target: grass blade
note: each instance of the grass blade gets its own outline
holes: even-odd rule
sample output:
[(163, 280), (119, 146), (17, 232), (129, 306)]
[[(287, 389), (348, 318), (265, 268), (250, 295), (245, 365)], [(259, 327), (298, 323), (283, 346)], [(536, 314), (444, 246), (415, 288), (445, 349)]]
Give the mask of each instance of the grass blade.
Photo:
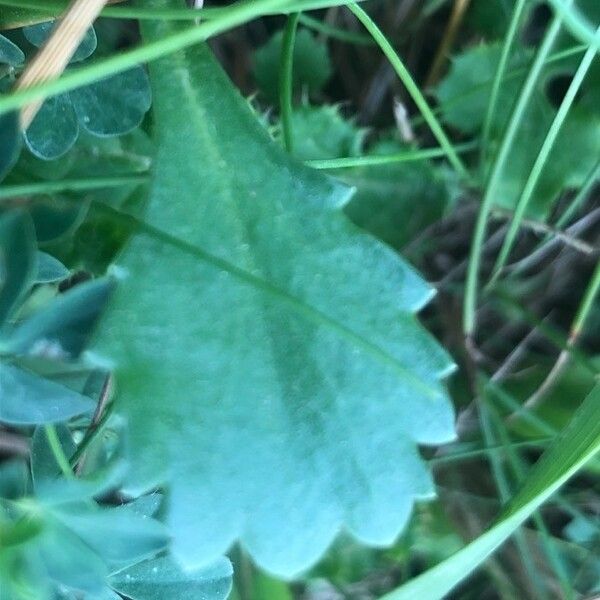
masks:
[(448, 159), (460, 175), (466, 179), (470, 178), (468, 172), (442, 127), (411, 75), (394, 49), (383, 33), (366, 12), (354, 2), (347, 6), (364, 26), (379, 46), (394, 69), (421, 113), (440, 145), (445, 151)]
[[(558, 111), (552, 123), (528, 177), (524, 188), (518, 200), (511, 223), (493, 270), (491, 284), (496, 280), (509, 255), (514, 243), (515, 239), (536, 186), (541, 176), (547, 160), (553, 148), (561, 128), (575, 100), (577, 94), (595, 57), (595, 50), (591, 48), (586, 52), (562, 101)], [(600, 27), (597, 32), (600, 40)]]
[(394, 591), (384, 596), (381, 600), (434, 600), (441, 599), (478, 567), (499, 547), (548, 499), (600, 451), (600, 385), (597, 385), (588, 396), (564, 431), (543, 455), (509, 505), (490, 529), (451, 557)]
[(488, 147), (491, 129), (492, 117), (495, 114), (500, 87), (504, 79), (511, 49), (517, 33), (525, 5), (525, 0), (519, 0), (515, 5), (507, 33), (505, 38), (499, 63), (494, 78), (490, 94), (490, 98), (486, 113), (482, 132), (481, 155), (481, 167), (484, 168)]
[(288, 18), (283, 38), (279, 80), (280, 112), (284, 143), (286, 150), (291, 154), (293, 150), (292, 106), (293, 86), (293, 73), (294, 51), (296, 33), (299, 20), (299, 13), (292, 13)]
[(503, 138), (498, 154), (491, 171), (486, 187), (479, 212), (472, 243), (466, 282), (463, 318), (463, 328), (466, 335), (471, 336), (475, 328), (475, 318), (477, 299), (479, 271), (488, 218), (492, 208), (506, 163), (520, 125), (540, 74), (561, 27), (561, 20), (559, 16), (555, 16), (547, 32), (523, 86)]

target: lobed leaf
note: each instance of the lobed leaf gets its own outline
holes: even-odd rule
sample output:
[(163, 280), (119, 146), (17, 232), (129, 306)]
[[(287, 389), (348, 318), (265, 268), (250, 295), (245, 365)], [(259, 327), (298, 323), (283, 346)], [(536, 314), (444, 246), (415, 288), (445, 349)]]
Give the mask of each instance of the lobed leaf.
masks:
[[(432, 297), (432, 289), (397, 255), (351, 225), (340, 211), (350, 196), (350, 189), (293, 161), (276, 147), (203, 45), (158, 61), (151, 66), (158, 151), (154, 181), (145, 221), (137, 221), (138, 233), (117, 263), (123, 276), (100, 329), (94, 350), (113, 362), (119, 394), (118, 409), (128, 418), (132, 465), (131, 490), (146, 489), (163, 482), (170, 482), (168, 523), (174, 535), (173, 553), (188, 568), (210, 563), (239, 538), (259, 564), (270, 571), (289, 578), (311, 565), (343, 526), (366, 544), (390, 545), (405, 524), (415, 499), (434, 494), (432, 479), (419, 456), (416, 443), (442, 443), (454, 438), (453, 411), (440, 379), (453, 368), (446, 354), (419, 324), (414, 314)], [(145, 40), (163, 39), (179, 26), (158, 22), (143, 26)]]

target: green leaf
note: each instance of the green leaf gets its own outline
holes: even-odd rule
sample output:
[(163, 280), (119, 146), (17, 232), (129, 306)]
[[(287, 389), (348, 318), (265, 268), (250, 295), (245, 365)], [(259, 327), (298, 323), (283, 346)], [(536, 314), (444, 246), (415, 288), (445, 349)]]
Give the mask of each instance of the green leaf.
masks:
[(549, 498), (571, 477), (575, 474), (600, 451), (600, 386), (596, 386), (586, 399), (569, 424), (555, 442), (541, 457), (517, 493), (492, 527), (458, 552), (438, 565), (414, 579), (397, 590), (384, 596), (382, 600), (437, 600), (445, 597), (449, 592), (482, 563), (504, 542)]
[(64, 94), (46, 99), (31, 124), (24, 133), (25, 143), (29, 150), (37, 157), (44, 160), (54, 160), (64, 155), (72, 148), (76, 141), (79, 133), (79, 128), (75, 112), (68, 95)]
[(41, 243), (51, 242), (71, 234), (83, 221), (88, 211), (89, 203), (84, 200), (75, 202), (59, 195), (37, 197), (35, 202), (30, 206), (29, 211), (35, 227), (37, 240)]
[(143, 559), (151, 557), (166, 548), (169, 538), (167, 529), (158, 521), (129, 509), (127, 505), (114, 508), (99, 508), (90, 503), (74, 503), (53, 507), (53, 516), (73, 532), (91, 548), (113, 569), (128, 566)]
[[(159, 482), (170, 481), (168, 522), (174, 535), (174, 554), (188, 567), (207, 564), (239, 537), (257, 562), (268, 570), (289, 577), (307, 567), (318, 558), (343, 525), (366, 544), (390, 545), (408, 519), (414, 499), (433, 495), (433, 482), (417, 452), (416, 443), (442, 443), (454, 438), (452, 408), (440, 379), (453, 368), (446, 354), (420, 325), (414, 313), (432, 297), (432, 289), (397, 255), (351, 225), (340, 210), (350, 195), (346, 187), (289, 159), (271, 140), (203, 45), (151, 65), (158, 153), (153, 187), (145, 222), (138, 222), (140, 231), (118, 261), (123, 277), (102, 324), (94, 351), (112, 361), (119, 391), (118, 408), (129, 421), (133, 488), (145, 489)], [(178, 26), (156, 22), (143, 27), (146, 40), (161, 39)]]
[(212, 565), (197, 571), (183, 571), (170, 557), (166, 556), (140, 563), (112, 576), (109, 581), (113, 588), (133, 600), (162, 600), (166, 598), (173, 600), (225, 600), (229, 594), (232, 584), (232, 570), (231, 563), (225, 558), (220, 559)]
[(62, 280), (69, 276), (70, 271), (61, 262), (51, 255), (45, 252), (37, 251), (37, 274), (35, 278), (35, 283), (42, 284), (54, 283)]
[(82, 127), (91, 133), (98, 136), (109, 136), (120, 135), (130, 132), (141, 123), (151, 104), (151, 93), (147, 75), (143, 67), (136, 67), (131, 69), (69, 92), (77, 116)]
[(48, 515), (43, 532), (38, 537), (34, 546), (28, 553), (40, 571), (45, 574), (44, 579), (81, 591), (92, 594), (101, 594), (105, 588), (108, 570), (105, 564), (85, 542), (58, 521)]
[[(40, 47), (49, 37), (55, 25), (55, 21), (49, 21), (29, 26), (23, 28), (22, 32), (27, 40), (36, 47)], [(81, 61), (91, 56), (96, 49), (97, 45), (97, 38), (93, 27), (90, 27), (87, 31), (70, 61), (72, 63)]]
[(114, 284), (107, 278), (81, 284), (61, 295), (19, 325), (4, 343), (8, 351), (20, 354), (32, 354), (73, 357), (78, 356), (87, 342), (90, 332), (112, 291)]
[(22, 425), (65, 421), (74, 416), (82, 414), (93, 409), (93, 403), (90, 399), (52, 381), (39, 377), (33, 373), (5, 364), (0, 363), (0, 421), (11, 424)]
[(0, 36), (0, 64), (5, 64), (14, 67), (22, 66), (26, 58), (20, 48), (7, 38), (1, 35)]
[(34, 231), (30, 220), (25, 213), (19, 210), (13, 210), (0, 215), (0, 326), (10, 317), (24, 297), (32, 283), (37, 269)]
[[(331, 76), (332, 70), (326, 45), (318, 40), (307, 29), (300, 29), (297, 33), (295, 40), (294, 52), (293, 89), (297, 91), (306, 88), (311, 92), (319, 91)], [(261, 90), (270, 101), (276, 102), (278, 98), (279, 82), (279, 73), (283, 41), (283, 32), (279, 31), (271, 37), (269, 41), (254, 54), (254, 74), (258, 85)]]
[(21, 144), (21, 137), (19, 125), (19, 112), (13, 112), (0, 115), (0, 182), (10, 170), (16, 161), (19, 155)]

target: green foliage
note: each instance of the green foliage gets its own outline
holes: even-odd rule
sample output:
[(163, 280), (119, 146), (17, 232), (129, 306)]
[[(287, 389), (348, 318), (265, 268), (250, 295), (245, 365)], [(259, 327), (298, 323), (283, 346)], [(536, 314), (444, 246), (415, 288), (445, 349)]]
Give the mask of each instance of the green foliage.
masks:
[[(318, 92), (331, 76), (332, 70), (326, 46), (317, 40), (314, 35), (305, 29), (301, 29), (297, 32), (294, 53), (293, 88), (296, 92), (305, 89), (311, 92)], [(266, 44), (254, 54), (254, 72), (256, 80), (261, 91), (269, 100), (275, 102), (279, 93), (279, 73), (283, 42), (283, 31), (274, 34)]]
[(543, 456), (529, 475), (526, 481), (490, 529), (451, 557), (401, 588), (385, 596), (385, 600), (408, 600), (419, 597), (428, 600), (437, 600), (443, 598), (466, 576), (472, 571), (473, 566), (480, 563), (499, 546), (548, 498), (567, 480), (571, 477), (600, 450), (600, 421), (596, 418), (600, 409), (600, 386), (596, 386), (588, 396), (569, 424), (551, 447)]
[[(592, 83), (584, 87), (578, 100), (566, 119), (548, 159), (547, 165), (536, 187), (527, 211), (529, 216), (546, 218), (558, 196), (565, 188), (582, 186), (600, 153), (600, 104), (595, 97), (598, 87)], [(481, 45), (455, 58), (449, 74), (439, 86), (436, 93), (440, 102), (442, 114), (446, 122), (468, 134), (473, 134), (481, 131), (501, 50), (500, 45)], [(575, 71), (571, 62), (545, 67), (534, 95), (531, 99), (511, 152), (498, 190), (496, 204), (507, 209), (513, 209), (537, 155), (556, 110), (551, 101), (552, 83), (558, 75), (570, 75)], [(511, 57), (508, 74), (501, 88), (491, 125), (491, 147), (497, 148), (514, 106), (514, 102), (527, 74), (527, 65), (532, 57), (532, 51), (520, 47)]]
[[(400, 20), (393, 0), (342, 7), (346, 0), (256, 0), (189, 12), (181, 0), (151, 0), (143, 6), (106, 6), (100, 19), (89, 29), (65, 74), (38, 87), (45, 101), (28, 130), (20, 132), (18, 109), (41, 98), (36, 90), (9, 91), (51, 30), (64, 0), (0, 0), (0, 24), (24, 27), (0, 37), (0, 595), (3, 600), (225, 600), (337, 598), (480, 598), (570, 599), (598, 591), (600, 524), (592, 510), (598, 500), (600, 397), (597, 385), (600, 271), (597, 264), (596, 199), (600, 149), (600, 65), (592, 59), (600, 5), (593, 0), (549, 0), (551, 25), (543, 2), (475, 1), (448, 23), (440, 0), (418, 3)], [(234, 28), (237, 32), (214, 40), (215, 54), (251, 99), (243, 98), (202, 42)], [(310, 26), (287, 38), (284, 58), (281, 25)], [(435, 109), (419, 85), (430, 80)], [(443, 80), (430, 67), (437, 52)], [(436, 46), (444, 31), (453, 47)], [(308, 17), (308, 9), (337, 7)]]
[(339, 107), (326, 105), (319, 107), (314, 107), (304, 103), (292, 113), (292, 127), (294, 139), (294, 155), (303, 160), (324, 159), (351, 156), (359, 156), (362, 152), (366, 130), (357, 128), (355, 124), (344, 119), (340, 113)]
[[(141, 231), (117, 263), (123, 276), (101, 328), (95, 351), (113, 363), (120, 390), (120, 409), (129, 419), (135, 489), (144, 489), (168, 479), (172, 496), (169, 515), (176, 555), (187, 565), (208, 562), (239, 536), (254, 558), (270, 571), (291, 577), (317, 559), (343, 523), (366, 543), (389, 544), (406, 522), (414, 498), (432, 494), (432, 483), (415, 450), (414, 442), (437, 443), (453, 438), (452, 412), (438, 379), (452, 368), (447, 356), (418, 324), (413, 314), (431, 298), (431, 290), (404, 262), (380, 245), (352, 228), (339, 212), (349, 195), (347, 188), (291, 162), (269, 142), (243, 100), (239, 97), (202, 47), (151, 66), (158, 148), (154, 186)], [(144, 28), (150, 39), (167, 34), (167, 25)], [(168, 357), (159, 350), (172, 334), (179, 341)], [(189, 78), (205, 91), (200, 97), (182, 82)], [(356, 481), (370, 488), (368, 496), (358, 491)], [(205, 165), (196, 158), (213, 156), (218, 156)], [(193, 507), (187, 500), (194, 489), (197, 499)], [(199, 216), (192, 226), (188, 218), (192, 210)], [(188, 178), (180, 178), (181, 166), (187, 165)], [(391, 425), (384, 433), (378, 425), (383, 421)], [(206, 309), (201, 315), (195, 308), (197, 301)], [(378, 438), (376, 447), (361, 441)], [(333, 363), (341, 368), (323, 375)], [(159, 268), (158, 256), (169, 269)], [(182, 468), (187, 478), (176, 476)]]
[(12, 67), (19, 67), (25, 62), (25, 56), (19, 47), (4, 36), (0, 35), (0, 64), (4, 65), (8, 65)]
[(65, 94), (56, 96), (45, 101), (34, 120), (25, 133), (25, 140), (28, 147), (36, 157), (46, 160), (53, 160), (62, 156), (72, 148), (78, 138), (80, 127), (97, 136), (119, 136), (130, 132), (140, 124), (150, 106), (151, 101), (150, 90), (146, 74), (142, 67), (137, 67)]
[(85, 129), (90, 133), (99, 136), (111, 136), (122, 135), (135, 129), (141, 122), (151, 103), (151, 94), (146, 74), (143, 68), (139, 67), (124, 72), (70, 92), (71, 99), (80, 124)]
[(9, 318), (28, 290), (36, 271), (36, 259), (33, 229), (30, 220), (20, 211), (16, 210), (0, 215), (0, 259), (2, 264), (0, 283), (0, 327)]
[[(393, 247), (400, 249), (419, 231), (441, 218), (450, 201), (450, 190), (444, 174), (430, 163), (424, 160), (411, 164), (393, 164), (345, 169), (337, 176), (356, 191), (345, 208), (346, 213), (354, 223)], [(365, 148), (366, 129), (358, 128), (353, 122), (343, 118), (338, 107), (333, 106), (315, 107), (304, 104), (295, 110), (292, 116), (292, 123), (294, 139), (294, 155), (304, 160), (329, 159), (357, 156), (388, 156), (408, 150), (411, 148), (391, 137)]]
[[(377, 167), (365, 167), (349, 170), (343, 174), (342, 179), (357, 190), (346, 209), (347, 215), (358, 225), (396, 249), (401, 250), (419, 232), (438, 221), (449, 207), (451, 198), (450, 187), (444, 173), (427, 161), (420, 161), (414, 164), (393, 164)], [(402, 151), (406, 146), (395, 141), (380, 143), (370, 150), (372, 155), (387, 155)]]

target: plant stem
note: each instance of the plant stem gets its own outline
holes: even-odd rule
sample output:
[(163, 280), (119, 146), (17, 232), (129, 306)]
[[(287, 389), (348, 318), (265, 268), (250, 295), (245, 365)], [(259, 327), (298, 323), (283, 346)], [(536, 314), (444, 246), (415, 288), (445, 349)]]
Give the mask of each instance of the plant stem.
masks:
[[(571, 82), (551, 125), (529, 174), (523, 190), (518, 200), (510, 226), (499, 254), (494, 266), (490, 285), (496, 280), (508, 257), (534, 191), (558, 136), (561, 128), (572, 106), (576, 96), (591, 65), (596, 53), (594, 49), (588, 49), (583, 58)], [(600, 36), (600, 27), (597, 32)]]
[(347, 6), (357, 18), (365, 27), (386, 56), (429, 126), (432, 132), (445, 152), (450, 162), (464, 179), (469, 180), (469, 174), (459, 156), (414, 80), (398, 55), (383, 33), (364, 10), (355, 3), (351, 3)]
[(475, 320), (481, 252), (485, 238), (488, 218), (497, 195), (503, 172), (514, 142), (515, 138), (538, 79), (540, 73), (560, 29), (561, 21), (559, 17), (555, 17), (548, 30), (527, 77), (522, 89), (503, 138), (498, 155), (495, 161), (485, 190), (477, 220), (469, 259), (463, 311), (463, 329), (466, 336), (471, 337), (475, 328)]
[(344, 42), (358, 45), (371, 46), (375, 45), (375, 43), (371, 37), (351, 31), (344, 30), (304, 14), (300, 14), (300, 21), (301, 24), (328, 37)]
[(499, 63), (494, 78), (482, 130), (480, 162), (482, 171), (485, 167), (490, 136), (492, 119), (495, 113), (501, 85), (505, 75), (511, 48), (515, 39), (525, 5), (525, 0), (518, 0), (514, 7), (509, 27), (504, 42)]
[(46, 181), (23, 184), (5, 185), (0, 188), (0, 200), (15, 198), (26, 196), (48, 194), (67, 191), (86, 191), (130, 185), (137, 185), (142, 184), (148, 181), (147, 177), (143, 175), (133, 175), (130, 176), (104, 177), (106, 178), (66, 179), (58, 181)]
[[(393, 154), (338, 158), (332, 159), (317, 159), (305, 161), (305, 164), (316, 169), (339, 169), (382, 165), (407, 162), (414, 162), (434, 158), (439, 158), (447, 155), (446, 149), (441, 148), (432, 148), (428, 149), (417, 149)], [(456, 152), (467, 152), (476, 148), (477, 144), (474, 142), (470, 142), (455, 147)]]
[(293, 108), (292, 104), (293, 92), (293, 71), (295, 39), (299, 18), (299, 13), (294, 13), (288, 16), (287, 22), (283, 37), (281, 59), (279, 71), (279, 85), (280, 113), (285, 147), (289, 154), (293, 152), (293, 135), (292, 114)]
[[(556, 229), (560, 229), (570, 221), (574, 214), (585, 200), (593, 188), (597, 180), (600, 179), (600, 160), (598, 160), (584, 182), (582, 186), (568, 207), (556, 222)], [(543, 243), (546, 243), (551, 236), (549, 234)]]

